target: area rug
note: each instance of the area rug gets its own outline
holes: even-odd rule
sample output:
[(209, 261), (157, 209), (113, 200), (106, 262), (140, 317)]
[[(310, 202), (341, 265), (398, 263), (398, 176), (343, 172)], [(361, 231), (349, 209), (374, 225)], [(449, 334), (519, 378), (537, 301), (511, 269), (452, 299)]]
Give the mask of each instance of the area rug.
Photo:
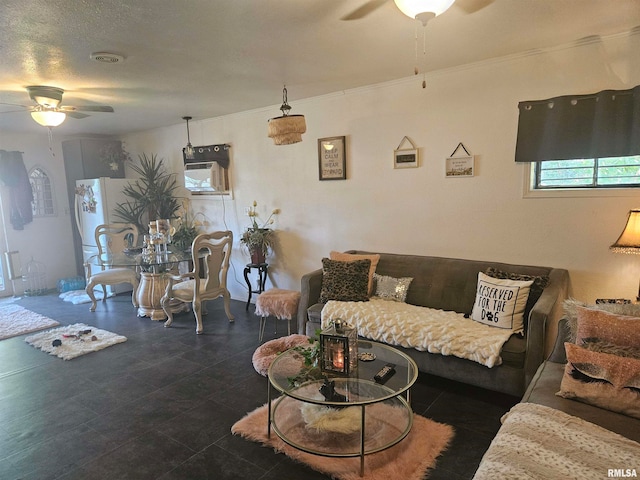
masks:
[[(127, 341), (126, 337), (80, 323), (75, 324), (50, 330), (27, 337), (25, 341), (31, 345), (45, 352), (63, 359), (68, 360), (118, 344)], [(56, 340), (60, 341), (59, 346)]]
[(59, 325), (59, 322), (47, 317), (31, 311), (13, 303), (5, 302), (0, 306), (0, 340), (49, 328)]
[[(414, 415), (414, 422), (409, 435), (396, 445), (386, 450), (365, 456), (364, 476), (360, 476), (360, 458), (332, 458), (309, 454), (296, 449), (282, 441), (273, 430), (269, 439), (266, 434), (268, 418), (268, 405), (263, 405), (241, 419), (232, 426), (232, 433), (272, 448), (277, 452), (286, 454), (289, 458), (304, 464), (317, 471), (339, 480), (388, 480), (392, 479), (417, 480), (428, 478), (426, 473), (435, 466), (436, 458), (446, 449), (454, 434), (452, 426), (435, 422), (418, 415)], [(368, 416), (372, 409), (378, 408), (378, 413), (383, 415), (388, 423), (393, 424), (393, 410), (398, 408), (382, 404), (376, 404), (367, 407)], [(334, 435), (327, 435), (335, 448), (341, 444), (341, 440)], [(287, 408), (299, 408), (300, 402), (292, 402)], [(301, 436), (306, 432), (300, 431)], [(322, 445), (316, 447), (321, 449)]]
[[(69, 302), (75, 305), (80, 304), (90, 303), (91, 301), (90, 297), (87, 295), (85, 290), (76, 290), (72, 291), (64, 292), (58, 296), (64, 301)], [(96, 300), (102, 300), (103, 296), (103, 292), (100, 290), (95, 290), (94, 293)], [(107, 298), (113, 297), (115, 294), (111, 293), (107, 293)]]

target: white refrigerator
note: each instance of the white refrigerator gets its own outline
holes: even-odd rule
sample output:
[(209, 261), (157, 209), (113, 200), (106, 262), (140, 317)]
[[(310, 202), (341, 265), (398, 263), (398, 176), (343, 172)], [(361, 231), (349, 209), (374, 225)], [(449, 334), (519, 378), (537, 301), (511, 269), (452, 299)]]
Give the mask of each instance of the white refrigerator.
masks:
[[(95, 228), (101, 224), (120, 223), (124, 221), (114, 215), (114, 210), (117, 204), (126, 202), (127, 198), (123, 192), (124, 187), (130, 183), (129, 179), (101, 177), (93, 179), (82, 179), (76, 181), (75, 196), (75, 213), (76, 223), (82, 242), (83, 263), (90, 257), (98, 253), (98, 248), (95, 239)], [(121, 284), (110, 290), (118, 293), (132, 289), (128, 284)]]

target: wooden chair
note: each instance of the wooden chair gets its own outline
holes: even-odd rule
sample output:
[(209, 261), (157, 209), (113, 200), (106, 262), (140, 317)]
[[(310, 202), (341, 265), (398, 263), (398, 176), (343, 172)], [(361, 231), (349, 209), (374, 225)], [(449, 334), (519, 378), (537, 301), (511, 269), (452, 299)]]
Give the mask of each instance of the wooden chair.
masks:
[(234, 317), (230, 311), (230, 294), (227, 288), (227, 277), (233, 241), (233, 235), (231, 231), (216, 232), (201, 234), (196, 237), (192, 244), (193, 271), (180, 275), (171, 275), (164, 295), (161, 300), (161, 305), (168, 318), (164, 325), (168, 328), (173, 322), (173, 310), (172, 305), (177, 301), (192, 304), (197, 326), (196, 333), (201, 335), (203, 331), (202, 315), (207, 313), (203, 308), (204, 301), (223, 297), (225, 312), (230, 322), (234, 321)]
[(115, 268), (109, 268), (109, 256), (123, 253), (124, 249), (128, 246), (137, 244), (138, 230), (134, 224), (121, 223), (103, 224), (95, 228), (95, 240), (98, 247), (98, 257), (100, 261), (100, 270), (93, 273), (89, 262), (85, 263), (87, 281), (86, 292), (92, 301), (90, 311), (96, 311), (96, 299), (94, 293), (94, 286), (102, 285), (103, 295), (102, 301), (106, 301), (107, 293), (106, 285), (114, 285), (122, 283), (130, 283), (133, 287), (132, 300), (133, 306), (138, 307), (136, 295), (139, 282), (136, 271), (130, 268), (123, 267)]

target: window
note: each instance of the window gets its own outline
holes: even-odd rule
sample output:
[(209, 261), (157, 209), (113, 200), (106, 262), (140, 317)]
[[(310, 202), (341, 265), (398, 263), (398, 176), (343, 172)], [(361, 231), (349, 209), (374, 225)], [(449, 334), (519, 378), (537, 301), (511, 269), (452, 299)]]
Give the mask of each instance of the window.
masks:
[(29, 181), (30, 181), (33, 194), (32, 211), (34, 217), (38, 217), (51, 216), (55, 215), (55, 211), (53, 199), (53, 195), (51, 181), (45, 170), (39, 167), (34, 167), (29, 174)]
[(532, 163), (533, 167), (533, 188), (537, 190), (554, 189), (587, 188), (635, 188), (640, 187), (640, 155), (634, 156), (588, 159), (548, 161)]

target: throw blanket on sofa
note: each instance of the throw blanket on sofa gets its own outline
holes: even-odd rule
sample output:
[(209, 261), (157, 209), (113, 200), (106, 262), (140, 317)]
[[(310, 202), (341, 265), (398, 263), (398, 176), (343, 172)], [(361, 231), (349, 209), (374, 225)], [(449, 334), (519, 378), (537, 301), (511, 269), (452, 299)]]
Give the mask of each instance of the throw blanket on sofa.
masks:
[(359, 335), (372, 340), (428, 352), (455, 356), (477, 362), (490, 368), (501, 364), (500, 350), (511, 335), (511, 332), (481, 324), (465, 317), (459, 313), (434, 309), (393, 301), (379, 299), (374, 297), (367, 302), (351, 302), (329, 301), (324, 306), (321, 315), (323, 329), (334, 319), (341, 319), (355, 326)]
[[(484, 456), (473, 480), (513, 480), (578, 479), (582, 480), (607, 478), (613, 476), (634, 476), (631, 471), (640, 474), (640, 444), (582, 419), (543, 405), (528, 403), (520, 403), (513, 407), (502, 419), (503, 424)], [(622, 471), (628, 475), (611, 475), (610, 470)]]

